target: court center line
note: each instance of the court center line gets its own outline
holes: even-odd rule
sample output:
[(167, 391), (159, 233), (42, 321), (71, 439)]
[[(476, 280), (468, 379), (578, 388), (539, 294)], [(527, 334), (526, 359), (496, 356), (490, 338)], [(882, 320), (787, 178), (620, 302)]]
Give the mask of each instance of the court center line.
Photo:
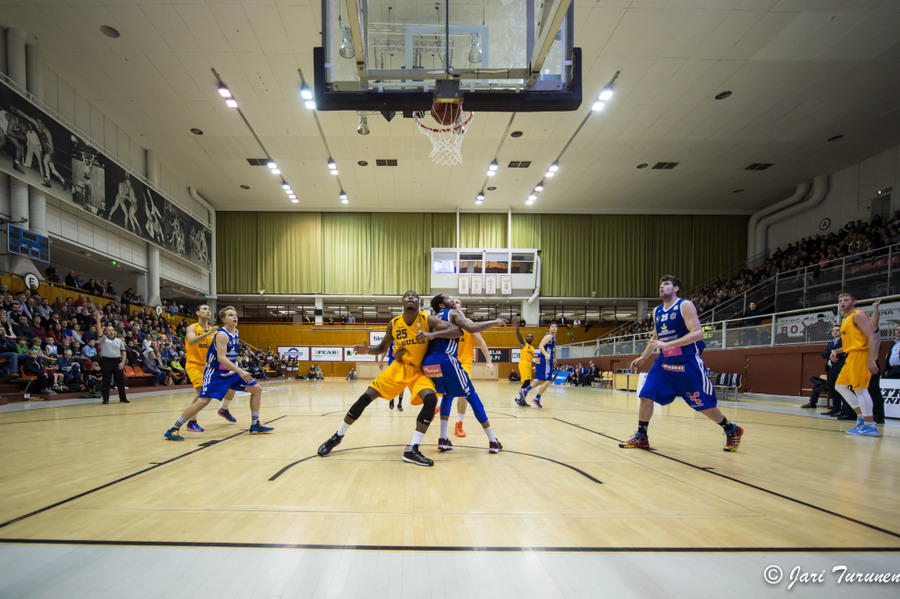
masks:
[[(808, 502), (736, 478), (713, 470), (707, 467), (702, 467), (680, 459), (662, 453), (654, 449), (641, 450), (664, 458), (689, 467), (745, 486), (806, 507), (822, 512), (894, 537), (900, 538), (900, 533), (885, 529)], [(555, 417), (554, 420), (621, 443), (623, 441), (601, 432), (593, 430), (578, 424), (565, 421)]]
[[(580, 469), (568, 464), (543, 456), (503, 449), (500, 454), (506, 453), (525, 456), (547, 461), (570, 469), (576, 472), (591, 481), (597, 484), (603, 484), (603, 482), (592, 476)], [(268, 479), (270, 482), (275, 480), (295, 466), (314, 458), (320, 457), (317, 455), (312, 455), (293, 462), (285, 466)], [(328, 455), (346, 452), (379, 448), (392, 447), (407, 447), (404, 445), (379, 445), (377, 446), (367, 446), (355, 448), (350, 448), (334, 451)], [(454, 449), (471, 449), (483, 451), (483, 447), (469, 447), (461, 445), (455, 445)]]

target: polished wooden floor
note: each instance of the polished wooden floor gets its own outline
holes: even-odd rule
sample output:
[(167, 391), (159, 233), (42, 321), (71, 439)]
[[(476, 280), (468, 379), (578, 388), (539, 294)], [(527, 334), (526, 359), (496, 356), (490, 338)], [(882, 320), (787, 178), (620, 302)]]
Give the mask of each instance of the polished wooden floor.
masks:
[(557, 552), (658, 551), (665, 552), (766, 551), (843, 552), (900, 550), (900, 518), (895, 507), (900, 488), (900, 428), (889, 423), (881, 438), (853, 438), (842, 432), (852, 424), (813, 416), (795, 403), (757, 401), (722, 402), (723, 412), (747, 430), (739, 452), (726, 454), (721, 429), (680, 402), (656, 411), (649, 430), (653, 452), (617, 448), (635, 429), (637, 400), (632, 394), (594, 389), (555, 388), (545, 395), (544, 410), (517, 407), (511, 400), (517, 388), (509, 382), (477, 382), (503, 452), (489, 455), (486, 438), (471, 413), (466, 416), (466, 439), (453, 438), (454, 451), (436, 451), (437, 423), (429, 430), (423, 452), (436, 461), (433, 469), (404, 464), (399, 457), (412, 434), (417, 409), (390, 410), (386, 401), (374, 402), (331, 455), (320, 459), (315, 450), (331, 434), (368, 381), (274, 381), (264, 387), (262, 417), (276, 432), (250, 436), (247, 398), (238, 396), (232, 409), (239, 423), (230, 425), (209, 408), (199, 415), (205, 433), (185, 433), (185, 443), (165, 442), (162, 435), (192, 396), (186, 392), (135, 397), (130, 404), (85, 404), (0, 413), (0, 544), (75, 544), (389, 551), (544, 551)]

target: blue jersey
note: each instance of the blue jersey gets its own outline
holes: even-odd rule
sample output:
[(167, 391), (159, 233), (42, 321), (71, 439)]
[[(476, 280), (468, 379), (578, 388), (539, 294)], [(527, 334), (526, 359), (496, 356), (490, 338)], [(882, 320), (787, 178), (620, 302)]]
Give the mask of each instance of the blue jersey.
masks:
[[(654, 310), (654, 317), (657, 336), (660, 342), (671, 341), (682, 337), (690, 333), (681, 312), (681, 305), (686, 300), (679, 298), (668, 310), (662, 303)], [(658, 363), (681, 364), (693, 359), (701, 354), (705, 346), (704, 341), (699, 341), (684, 346), (668, 348), (661, 351), (656, 361)]]
[(538, 370), (542, 372), (547, 372), (549, 376), (552, 371), (555, 358), (556, 337), (552, 337), (550, 342), (544, 345), (544, 349), (549, 355), (549, 361), (544, 355), (544, 353), (537, 347), (534, 354)]
[(232, 336), (225, 328), (221, 328), (215, 333), (211, 339), (209, 348), (207, 352), (206, 365), (206, 370), (216, 372), (231, 373), (232, 371), (224, 366), (219, 362), (216, 344), (216, 338), (220, 333), (224, 333), (228, 339), (227, 343), (226, 356), (233, 364), (237, 365), (237, 360), (240, 344), (237, 329)]
[[(459, 338), (438, 338), (430, 340), (427, 352), (427, 355), (442, 354), (447, 354), (456, 357), (458, 353)], [(449, 316), (451, 309), (443, 309), (435, 316), (439, 319), (450, 323)]]

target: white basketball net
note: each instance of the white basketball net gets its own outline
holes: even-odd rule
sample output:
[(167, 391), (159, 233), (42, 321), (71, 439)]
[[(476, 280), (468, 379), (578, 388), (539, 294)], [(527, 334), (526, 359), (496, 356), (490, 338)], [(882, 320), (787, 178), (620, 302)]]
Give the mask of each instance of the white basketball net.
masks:
[(462, 163), (461, 147), (465, 134), (474, 114), (470, 112), (467, 118), (456, 124), (445, 127), (431, 127), (422, 123), (422, 113), (414, 113), (416, 122), (420, 132), (431, 140), (433, 147), (429, 157), (434, 164), (442, 166), (453, 166)]

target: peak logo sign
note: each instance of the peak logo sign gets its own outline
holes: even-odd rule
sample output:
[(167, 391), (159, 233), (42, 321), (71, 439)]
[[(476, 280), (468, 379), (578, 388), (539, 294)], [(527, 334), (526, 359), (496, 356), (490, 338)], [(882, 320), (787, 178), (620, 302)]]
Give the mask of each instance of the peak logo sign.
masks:
[(311, 347), (311, 361), (335, 362), (339, 362), (343, 361), (343, 347)]

